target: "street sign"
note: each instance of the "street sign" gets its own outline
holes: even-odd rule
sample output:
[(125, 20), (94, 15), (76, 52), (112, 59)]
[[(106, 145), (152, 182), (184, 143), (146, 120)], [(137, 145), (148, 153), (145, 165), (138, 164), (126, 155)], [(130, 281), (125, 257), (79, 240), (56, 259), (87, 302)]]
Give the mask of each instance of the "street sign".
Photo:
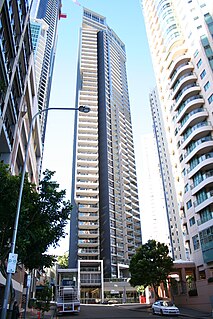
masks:
[(27, 286), (29, 289), (31, 282), (31, 275), (27, 275)]
[(7, 269), (7, 273), (15, 273), (16, 269), (17, 260), (18, 254), (10, 253), (9, 254)]

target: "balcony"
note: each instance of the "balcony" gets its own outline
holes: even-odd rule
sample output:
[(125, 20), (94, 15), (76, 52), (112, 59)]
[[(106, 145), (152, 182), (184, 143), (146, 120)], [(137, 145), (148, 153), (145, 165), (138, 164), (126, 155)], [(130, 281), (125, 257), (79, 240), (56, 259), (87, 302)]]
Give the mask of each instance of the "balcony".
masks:
[(187, 169), (187, 173), (190, 175), (187, 177), (191, 178), (197, 171), (206, 166), (210, 167), (208, 168), (213, 168), (213, 164), (212, 160), (213, 156), (213, 152), (209, 152), (193, 160), (191, 164), (190, 162), (190, 168)]
[(190, 84), (183, 88), (176, 97), (175, 102), (175, 104), (173, 108), (176, 111), (181, 106), (184, 99), (187, 100), (199, 94), (200, 90), (201, 90), (199, 85), (195, 83), (191, 84)]
[(194, 68), (191, 62), (190, 63), (190, 58), (185, 55), (181, 55), (183, 56), (179, 56), (176, 61), (173, 62), (170, 68), (169, 75), (171, 82), (170, 86), (172, 86), (177, 77), (182, 70), (192, 69)]
[(99, 249), (87, 248), (79, 248), (78, 250), (78, 254), (79, 256), (86, 255), (95, 256), (99, 254)]
[(211, 212), (209, 212), (208, 215), (205, 216), (198, 220), (197, 221), (197, 225), (199, 226), (213, 219), (213, 211)]
[(213, 262), (213, 253), (212, 255), (213, 247), (213, 242), (211, 237), (212, 237), (212, 235), (208, 237), (203, 238), (201, 242), (201, 246), (203, 255), (203, 258), (205, 263), (209, 263)]
[(207, 172), (200, 176), (199, 179), (190, 186), (192, 191), (192, 195), (196, 195), (194, 194), (201, 190), (201, 188), (202, 188), (208, 185), (209, 187), (213, 186), (213, 170), (208, 172)]
[(190, 112), (182, 119), (181, 124), (178, 129), (179, 133), (179, 135), (182, 135), (184, 131), (189, 125), (192, 126), (200, 122), (202, 122), (208, 117), (208, 113), (206, 109), (202, 108), (199, 108), (195, 109)]
[(197, 76), (192, 72), (189, 72), (185, 74), (180, 77), (175, 83), (173, 89), (172, 95), (172, 99), (175, 99), (178, 94), (179, 90), (181, 90), (182, 87), (186, 85), (190, 85), (188, 84), (193, 83), (197, 80)]
[(207, 206), (211, 205), (213, 202), (213, 190), (211, 190), (211, 191), (203, 193), (201, 197), (200, 195), (200, 198), (196, 200), (193, 204), (195, 208), (195, 213), (197, 213), (201, 210), (205, 208)]
[(183, 139), (181, 143), (182, 144), (182, 148), (186, 148), (188, 144), (189, 144), (192, 139), (194, 140), (199, 138), (200, 139), (204, 138), (212, 129), (212, 127), (211, 122), (204, 121), (197, 124), (192, 127), (187, 129), (186, 133), (183, 135)]
[(194, 109), (200, 107), (204, 104), (204, 100), (202, 96), (200, 95), (193, 95), (184, 101), (179, 107), (177, 111), (177, 115), (175, 117), (177, 122), (180, 122), (184, 116), (186, 112), (190, 112)]
[(186, 152), (184, 156), (185, 160), (186, 163), (191, 160), (192, 157), (195, 156), (196, 152), (199, 156), (199, 151), (203, 150), (202, 151), (203, 154), (205, 149), (205, 152), (207, 152), (211, 151), (213, 146), (213, 139), (211, 136), (207, 136), (207, 137), (202, 138), (198, 140), (197, 141), (190, 144), (191, 145), (187, 147)]

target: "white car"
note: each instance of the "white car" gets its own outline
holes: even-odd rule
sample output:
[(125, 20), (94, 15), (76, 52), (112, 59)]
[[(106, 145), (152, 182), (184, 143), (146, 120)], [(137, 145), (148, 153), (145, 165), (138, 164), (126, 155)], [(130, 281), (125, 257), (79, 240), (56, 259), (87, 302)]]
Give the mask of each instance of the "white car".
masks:
[(172, 303), (173, 302), (160, 300), (155, 302), (154, 302), (152, 306), (152, 310), (153, 314), (170, 315), (179, 315), (180, 313), (179, 309)]

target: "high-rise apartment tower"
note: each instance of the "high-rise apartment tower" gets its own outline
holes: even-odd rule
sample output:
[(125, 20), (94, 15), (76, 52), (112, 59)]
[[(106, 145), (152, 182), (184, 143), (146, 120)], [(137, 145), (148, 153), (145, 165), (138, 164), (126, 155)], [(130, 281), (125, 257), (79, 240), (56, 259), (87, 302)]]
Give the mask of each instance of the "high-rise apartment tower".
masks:
[[(84, 271), (85, 276), (81, 272), (81, 285), (85, 278), (91, 278), (91, 272), (95, 266), (95, 262), (101, 262), (96, 270), (97, 282), (101, 275), (107, 278), (115, 278), (128, 277), (128, 267), (130, 259), (141, 244), (141, 230), (137, 184), (133, 138), (126, 70), (126, 56), (124, 44), (115, 33), (106, 23), (106, 18), (89, 10), (83, 9), (83, 20), (80, 38), (80, 46), (78, 68), (76, 107), (83, 105), (89, 106), (92, 110), (87, 114), (76, 112), (74, 140), (73, 169), (72, 201), (74, 205), (71, 215), (70, 240), (69, 262), (71, 267), (76, 267), (79, 260), (85, 266)], [(89, 263), (94, 266), (89, 270)], [(103, 267), (103, 273), (101, 273), (100, 267)]]
[[(164, 125), (162, 125), (163, 119), (162, 111), (156, 87), (150, 92), (149, 96), (153, 125), (153, 129), (156, 142), (159, 164), (160, 174), (162, 182), (165, 204), (165, 213), (167, 222), (167, 226), (169, 231), (171, 254), (174, 260), (185, 259), (187, 258), (187, 247), (185, 247), (182, 234), (180, 210), (179, 204), (182, 199), (181, 191), (183, 187), (183, 183), (181, 183), (179, 178), (180, 172), (178, 170), (178, 166), (172, 167), (170, 160), (168, 143), (166, 139), (166, 132)], [(173, 152), (170, 156), (173, 157)]]
[[(167, 155), (172, 166), (172, 174), (176, 187), (176, 193), (183, 200), (179, 200), (179, 211), (174, 213), (181, 213), (184, 242), (190, 260), (194, 261), (196, 266), (195, 280), (197, 280), (198, 296), (204, 287), (203, 293), (206, 297), (209, 291), (208, 284), (208, 279), (213, 276), (213, 117), (212, 113), (213, 99), (213, 21), (212, 16), (213, 10), (212, 1), (204, 0), (144, 0), (142, 2), (149, 43), (155, 72), (165, 134), (168, 148)], [(182, 189), (178, 186), (183, 183)]]

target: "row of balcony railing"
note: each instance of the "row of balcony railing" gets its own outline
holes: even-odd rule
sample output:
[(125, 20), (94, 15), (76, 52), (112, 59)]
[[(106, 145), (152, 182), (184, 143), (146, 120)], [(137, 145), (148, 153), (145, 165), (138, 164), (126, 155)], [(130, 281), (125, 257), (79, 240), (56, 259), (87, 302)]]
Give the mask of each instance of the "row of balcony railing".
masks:
[(193, 189), (205, 180), (213, 176), (213, 170), (209, 170), (211, 171), (205, 172), (205, 173), (200, 175), (198, 179), (191, 185), (190, 186), (191, 189)]
[(191, 143), (189, 147), (188, 146), (186, 152), (184, 156), (186, 158), (195, 148), (201, 144), (206, 142), (210, 142), (213, 141), (213, 137), (211, 136), (206, 136), (208, 137), (204, 137), (200, 139), (195, 142)]
[(203, 122), (198, 123), (192, 127), (188, 128), (186, 132), (183, 136), (183, 141), (181, 142), (184, 142), (193, 132), (199, 128), (206, 126), (210, 126), (211, 128), (211, 122), (207, 121), (203, 121)]
[(206, 215), (198, 220), (197, 221), (197, 225), (199, 226), (213, 219), (213, 211), (211, 212), (210, 212)]
[(208, 111), (204, 108), (198, 108), (194, 110), (189, 113), (185, 116), (181, 122), (181, 124), (178, 129), (179, 130), (180, 130), (188, 120), (189, 118), (195, 114), (206, 111)]
[(212, 190), (208, 192), (203, 192), (201, 197), (200, 195), (200, 199), (199, 197), (193, 204), (194, 204), (194, 207), (196, 207), (205, 201), (209, 199), (212, 199), (213, 201), (213, 190)]
[(199, 87), (199, 85), (195, 82), (190, 84), (189, 84), (184, 87), (179, 93), (176, 97), (175, 102), (176, 100), (176, 104), (182, 96), (184, 92), (188, 89), (195, 87)]
[(197, 160), (193, 160), (191, 164), (190, 162), (190, 168), (187, 169), (187, 173), (189, 173), (198, 165), (204, 161), (208, 159), (213, 158), (213, 152), (208, 152), (210, 153), (207, 153), (197, 158), (195, 159)]

